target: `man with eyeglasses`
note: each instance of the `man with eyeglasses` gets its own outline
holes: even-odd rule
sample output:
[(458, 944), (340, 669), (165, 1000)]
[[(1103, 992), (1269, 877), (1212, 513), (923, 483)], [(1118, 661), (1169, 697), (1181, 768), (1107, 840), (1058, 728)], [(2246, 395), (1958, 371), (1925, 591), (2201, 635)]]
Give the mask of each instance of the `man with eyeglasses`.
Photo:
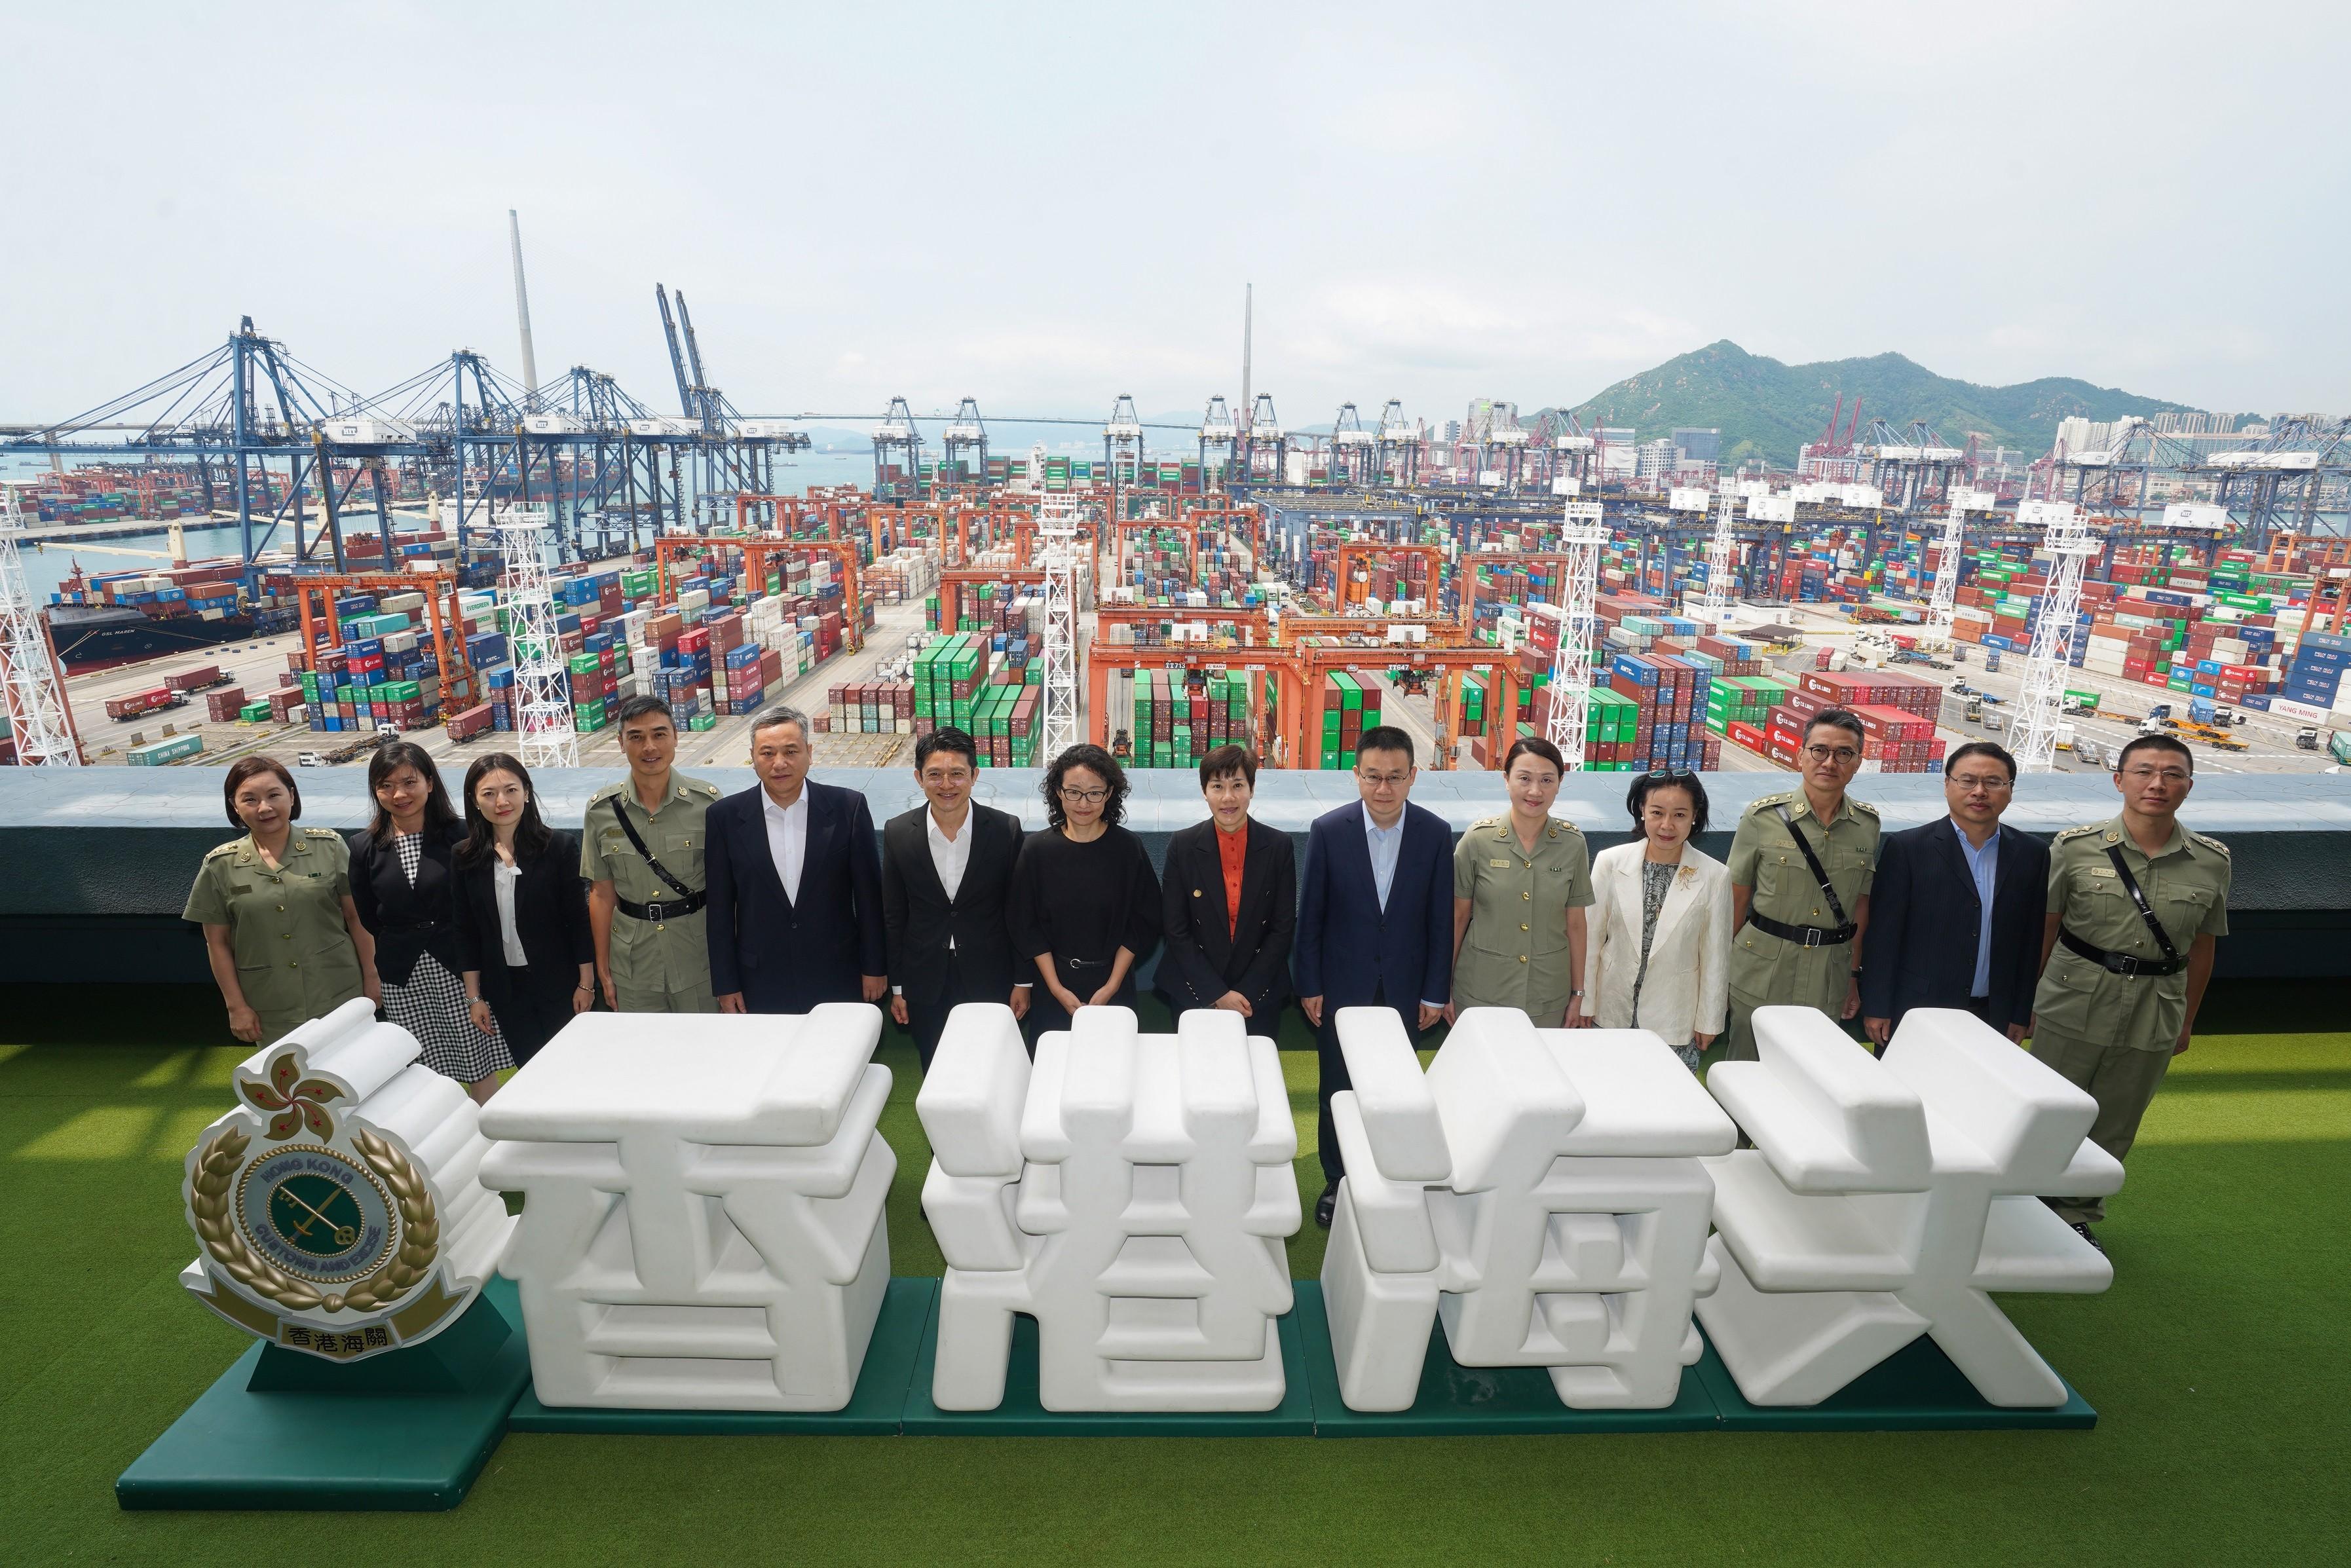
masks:
[[(2174, 1056), (2186, 1051), (2212, 967), (2217, 937), (2226, 933), (2231, 853), (2220, 841), (2184, 830), (2176, 815), (2193, 787), (2193, 757), (2186, 744), (2169, 735), (2133, 738), (2118, 753), (2114, 779), (2123, 804), (2115, 819), (2059, 832), (2052, 848), (2041, 977), (2032, 1030), (2032, 1053), (2095, 1097), (2099, 1107), (2089, 1136), (2117, 1161), (2127, 1155), (2143, 1115)], [(2089, 1227), (2105, 1217), (2102, 1198), (2078, 1196), (2046, 1200), (2084, 1239), (2098, 1244)]]
[(2013, 757), (1996, 742), (1974, 740), (1950, 751), (1945, 768), (1946, 819), (1886, 836), (1870, 896), (1870, 961), (1862, 978), (1863, 1016), (1868, 1039), (1882, 1051), (1905, 1013), (1915, 1008), (1965, 1009), (2020, 1042), (2027, 1033), (2041, 963), (2041, 943), (2048, 885), (2048, 850), (2040, 841), (2001, 821), (2013, 797), (2017, 768)]
[(1845, 787), (1859, 768), (1865, 732), (1860, 717), (1841, 708), (1814, 713), (1806, 725), (1799, 790), (1768, 795), (1749, 805), (1739, 821), (1728, 862), (1734, 907), (1726, 1060), (1756, 1060), (1751, 1014), (1764, 1005), (1811, 1006), (1837, 1019), (1852, 1019), (1859, 1013), (1863, 941), (1870, 918), (1869, 898), (1879, 850), (1880, 822), (1876, 807), (1848, 797)]
[(1450, 998), (1453, 908), (1452, 834), (1442, 818), (1407, 800), (1416, 773), (1411, 739), (1402, 729), (1383, 726), (1365, 731), (1358, 742), (1355, 775), (1361, 800), (1319, 817), (1310, 827), (1293, 947), (1295, 988), (1303, 1013), (1317, 1030), (1319, 1059), (1319, 1149), (1327, 1184), (1313, 1210), (1318, 1226), (1333, 1223), (1337, 1184), (1344, 1172), (1331, 1107), (1332, 1095), (1352, 1086), (1337, 1036), (1337, 1012), (1352, 1006), (1384, 1006), (1396, 1013), (1412, 1040), (1438, 1021)]

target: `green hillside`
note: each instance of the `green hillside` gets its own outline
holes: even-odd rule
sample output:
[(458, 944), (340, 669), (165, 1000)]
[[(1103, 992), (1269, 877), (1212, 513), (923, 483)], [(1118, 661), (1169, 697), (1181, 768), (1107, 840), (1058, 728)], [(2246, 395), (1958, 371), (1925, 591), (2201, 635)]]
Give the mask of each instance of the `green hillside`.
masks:
[(1802, 444), (1820, 438), (1841, 392), (1847, 419), (1858, 396), (1865, 421), (1883, 416), (1898, 428), (1922, 418), (1955, 445), (1978, 432), (1983, 444), (2046, 452), (2061, 419), (2076, 414), (2097, 420), (2185, 410), (2184, 406), (2069, 378), (2053, 377), (1998, 388), (1938, 376), (1897, 353), (1792, 366), (1751, 354), (1726, 339), (1612, 385), (1572, 411), (1586, 425), (1634, 426), (1644, 439), (1667, 434), (1673, 426), (1717, 427), (1723, 432), (1722, 459), (1727, 465), (1758, 455), (1779, 465), (1793, 465)]

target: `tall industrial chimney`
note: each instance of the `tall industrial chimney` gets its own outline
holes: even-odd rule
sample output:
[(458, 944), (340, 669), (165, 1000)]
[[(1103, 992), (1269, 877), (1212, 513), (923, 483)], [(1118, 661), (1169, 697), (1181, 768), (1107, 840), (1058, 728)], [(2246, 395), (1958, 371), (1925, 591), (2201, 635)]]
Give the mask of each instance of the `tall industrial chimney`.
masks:
[(515, 289), (519, 330), (522, 369), (528, 402), (535, 404), (538, 383), (537, 376), (517, 214), (511, 208), (509, 214)]

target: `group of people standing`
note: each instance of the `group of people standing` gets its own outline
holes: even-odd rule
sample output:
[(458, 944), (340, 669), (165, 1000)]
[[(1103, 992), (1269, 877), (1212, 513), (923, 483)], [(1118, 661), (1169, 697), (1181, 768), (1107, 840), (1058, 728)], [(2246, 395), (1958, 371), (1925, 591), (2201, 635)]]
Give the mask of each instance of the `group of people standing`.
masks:
[(228, 818), (246, 834), (207, 853), (183, 915), (204, 926), (211, 967), (235, 1037), (262, 1045), (357, 997), (365, 996), (423, 1044), (424, 1062), (486, 1101), (500, 1071), (526, 1062), (575, 1013), (593, 1005), (596, 971), (587, 909), (569, 837), (541, 821), (528, 772), (516, 758), (498, 752), (479, 757), (465, 774), (461, 818), (430, 755), (411, 742), (379, 747), (368, 772), (376, 808), (371, 826), (347, 841), (333, 831), (297, 828), (302, 799), (293, 773), (273, 758), (243, 758), (227, 770), (224, 790)]
[[(503, 753), (479, 758), (465, 775), (462, 821), (421, 747), (389, 744), (370, 767), (375, 821), (353, 841), (298, 827), (299, 792), (282, 764), (249, 758), (229, 769), (225, 803), (246, 836), (208, 854), (185, 913), (203, 925), (234, 1033), (262, 1043), (355, 996), (368, 995), (425, 1045), (425, 1061), (486, 1096), (580, 1009), (799, 1013), (827, 1001), (885, 1003), (928, 1067), (952, 1008), (973, 1000), (1008, 1003), (1031, 1043), (1084, 1005), (1133, 1005), (1141, 966), (1160, 949), (1155, 988), (1174, 1012), (1220, 1008), (1270, 1037), (1292, 997), (1318, 1039), (1322, 1225), (1343, 1172), (1331, 1097), (1349, 1086), (1336, 1019), (1348, 1007), (1390, 1008), (1413, 1040), (1469, 1007), (1517, 1007), (1541, 1028), (1649, 1029), (1696, 1071), (1710, 1046), (1751, 1060), (1757, 1007), (1811, 1005), (1884, 1044), (1911, 1008), (1963, 1008), (2005, 1030), (2099, 1102), (2093, 1139), (2120, 1158), (2172, 1054), (2186, 1049), (2226, 918), (2228, 852), (2176, 821), (2192, 783), (2192, 756), (2170, 737), (2140, 737), (2116, 760), (2119, 815), (2042, 842), (2001, 822), (2016, 785), (2014, 758), (1989, 741), (1958, 747), (1945, 764), (1946, 819), (1882, 837), (1876, 809), (1845, 793), (1863, 756), (1861, 720), (1834, 709), (1810, 718), (1798, 789), (1765, 796), (1741, 812), (1727, 865), (1696, 848), (1710, 808), (1698, 776), (1667, 768), (1628, 780), (1629, 839), (1593, 856), (1580, 828), (1553, 813), (1564, 761), (1547, 739), (1520, 738), (1502, 763), (1509, 809), (1461, 834), (1408, 799), (1417, 773), (1410, 737), (1383, 726), (1358, 740), (1354, 801), (1313, 821), (1300, 866), (1288, 836), (1250, 815), (1258, 761), (1244, 747), (1218, 747), (1198, 768), (1209, 819), (1172, 835), (1162, 873), (1124, 821), (1129, 779), (1104, 748), (1071, 746), (1045, 769), (1043, 831), (976, 801), (977, 744), (952, 727), (919, 738), (914, 769), (925, 802), (874, 830), (863, 794), (812, 780), (813, 727), (796, 709), (771, 707), (751, 723), (754, 787), (732, 796), (674, 769), (677, 727), (665, 704), (638, 696), (617, 717), (630, 776), (590, 798), (577, 846), (541, 821), (528, 770)], [(2087, 1197), (2054, 1205), (2085, 1234), (2103, 1208)]]

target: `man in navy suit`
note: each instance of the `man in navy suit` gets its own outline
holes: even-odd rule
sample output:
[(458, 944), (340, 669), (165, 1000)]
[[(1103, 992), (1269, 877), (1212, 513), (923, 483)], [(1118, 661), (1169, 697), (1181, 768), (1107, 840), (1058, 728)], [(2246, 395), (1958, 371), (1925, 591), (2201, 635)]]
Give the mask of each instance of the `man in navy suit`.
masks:
[(867, 801), (859, 791), (809, 781), (812, 747), (806, 716), (778, 706), (761, 712), (751, 724), (752, 760), (761, 783), (709, 807), (705, 821), (709, 959), (713, 989), (721, 1012), (802, 1013), (823, 1002), (879, 1002), (886, 988), (885, 936), (879, 854)]
[(1997, 743), (1977, 740), (1953, 749), (1945, 761), (1947, 818), (1883, 838), (1871, 899), (1871, 915), (1860, 986), (1864, 1025), (1870, 1040), (1882, 1049), (1907, 1010), (1925, 1007), (1966, 1009), (2020, 1041), (2028, 1031), (2041, 963), (2050, 859), (2045, 843), (2000, 821), (2012, 799), (2017, 768), (2012, 756)]
[(1398, 728), (1376, 726), (1359, 738), (1355, 773), (1361, 802), (1324, 814), (1310, 829), (1294, 943), (1296, 988), (1303, 1012), (1319, 1031), (1319, 1148), (1327, 1184), (1314, 1209), (1318, 1225), (1331, 1225), (1343, 1166), (1331, 1107), (1332, 1094), (1351, 1087), (1336, 1030), (1337, 1012), (1343, 1008), (1380, 1004), (1395, 1009), (1413, 1040), (1438, 1019), (1450, 997), (1452, 832), (1441, 818), (1407, 801), (1416, 772), (1411, 739)]

